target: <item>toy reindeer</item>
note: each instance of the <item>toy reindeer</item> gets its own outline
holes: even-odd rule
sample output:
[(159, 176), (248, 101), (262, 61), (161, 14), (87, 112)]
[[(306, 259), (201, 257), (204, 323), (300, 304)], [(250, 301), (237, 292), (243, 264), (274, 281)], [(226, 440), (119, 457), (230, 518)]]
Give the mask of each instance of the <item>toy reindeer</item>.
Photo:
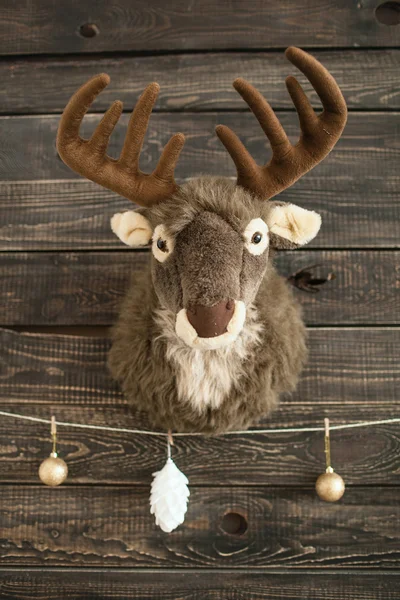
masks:
[(64, 112), (59, 127), (57, 143), (60, 156), (74, 171), (127, 198), (142, 208), (114, 215), (111, 220), (112, 231), (127, 245), (134, 248), (151, 244), (152, 258), (150, 267), (134, 280), (122, 304), (118, 320), (112, 331), (113, 342), (109, 357), (110, 369), (131, 404), (147, 412), (152, 426), (179, 431), (214, 433), (246, 428), (268, 414), (277, 404), (280, 393), (293, 390), (306, 358), (306, 333), (299, 308), (286, 281), (275, 272), (272, 259), (274, 250), (293, 249), (308, 243), (319, 231), (321, 219), (318, 214), (291, 204), (271, 200), (319, 163), (336, 144), (345, 125), (347, 114), (345, 101), (334, 79), (318, 61), (302, 50), (290, 47), (285, 55), (311, 82), (323, 105), (323, 113), (316, 115), (297, 80), (289, 76), (286, 84), (300, 120), (301, 134), (298, 144), (292, 145), (271, 107), (259, 92), (243, 79), (237, 79), (233, 85), (254, 113), (271, 145), (272, 157), (264, 167), (257, 164), (235, 134), (226, 126), (219, 125), (215, 131), (236, 164), (237, 182), (223, 177), (197, 177), (179, 187), (174, 178), (174, 170), (184, 143), (184, 135), (178, 132), (168, 142), (154, 171), (148, 175), (139, 170), (139, 156), (159, 86), (154, 82), (146, 88), (133, 111), (121, 155), (116, 161), (106, 154), (109, 138), (122, 112), (122, 102), (113, 102), (89, 141), (79, 137), (80, 123), (93, 101), (109, 82), (109, 77), (103, 74), (93, 78), (74, 94)]

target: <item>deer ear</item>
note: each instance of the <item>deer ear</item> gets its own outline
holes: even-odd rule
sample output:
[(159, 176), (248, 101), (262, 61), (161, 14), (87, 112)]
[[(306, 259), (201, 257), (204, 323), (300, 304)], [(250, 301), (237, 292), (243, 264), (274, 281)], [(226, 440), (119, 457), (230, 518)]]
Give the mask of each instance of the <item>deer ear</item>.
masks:
[[(276, 204), (272, 206), (267, 218), (267, 222), (271, 235), (271, 239), (275, 241), (273, 245), (277, 248), (284, 248), (301, 246), (311, 241), (317, 234), (321, 225), (321, 217), (318, 213), (304, 209), (296, 205), (290, 204)], [(279, 238), (283, 238), (280, 243)]]
[(131, 247), (136, 247), (148, 245), (152, 239), (153, 230), (150, 223), (146, 217), (136, 211), (126, 211), (128, 212), (114, 214), (110, 222), (112, 230), (123, 243)]

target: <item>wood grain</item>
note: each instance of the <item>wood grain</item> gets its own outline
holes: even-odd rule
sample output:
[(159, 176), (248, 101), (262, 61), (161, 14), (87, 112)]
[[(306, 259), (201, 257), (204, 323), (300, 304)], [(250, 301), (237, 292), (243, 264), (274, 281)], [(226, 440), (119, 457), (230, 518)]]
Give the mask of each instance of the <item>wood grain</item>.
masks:
[[(281, 486), (313, 486), (317, 478), (325, 469), (323, 432), (260, 434), (255, 430), (253, 434), (220, 436), (208, 439), (196, 436), (175, 438), (174, 459), (193, 485), (238, 486), (276, 485)], [(69, 470), (68, 484), (143, 485), (164, 462), (166, 451), (166, 438), (127, 433), (78, 429), (59, 425), (59, 455), (66, 460)], [(398, 423), (363, 428), (332, 431), (332, 459), (335, 470), (343, 476), (347, 485), (398, 485), (398, 475), (400, 468), (400, 440)], [(38, 483), (38, 470), (41, 463), (51, 452), (49, 425), (0, 416), (0, 483)], [(282, 428), (310, 426), (323, 428), (323, 416), (329, 415), (333, 425), (341, 423), (347, 424), (364, 420), (381, 420), (399, 416), (399, 402), (385, 397), (381, 404), (370, 400), (366, 391), (364, 402), (353, 405), (350, 398), (343, 398), (340, 405), (326, 402), (320, 397), (306, 398), (303, 406), (285, 399), (277, 412), (263, 424), (267, 428)], [(141, 415), (126, 406), (114, 407), (67, 406), (58, 404), (56, 397), (50, 405), (24, 404), (0, 405), (2, 409), (30, 416), (48, 419), (53, 411), (59, 422), (70, 422), (134, 430), (138, 428), (151, 429), (145, 415)]]
[[(3, 511), (0, 526), (0, 554), (3, 565), (162, 567), (219, 567), (244, 566), (249, 570), (256, 567), (292, 567), (302, 568), (345, 567), (396, 568), (399, 562), (400, 505), (398, 488), (384, 487), (348, 488), (339, 504), (329, 505), (319, 500), (314, 489), (289, 489), (262, 487), (249, 489), (233, 488), (192, 488), (185, 523), (169, 536), (157, 528), (148, 506), (149, 488), (66, 486), (56, 489), (39, 486), (3, 486), (2, 490), (2, 505), (8, 508)], [(230, 511), (242, 516), (248, 529), (241, 535), (224, 533), (221, 522), (224, 515)]]
[[(283, 52), (242, 52), (216, 53), (208, 52), (191, 54), (96, 56), (39, 57), (9, 58), (0, 62), (0, 79), (3, 84), (0, 90), (0, 114), (18, 114), (62, 112), (67, 100), (86, 80), (100, 72), (107, 72), (111, 77), (111, 84), (100, 96), (95, 106), (97, 111), (105, 111), (116, 97), (122, 100), (127, 111), (137, 100), (147, 82), (156, 81), (162, 86), (155, 110), (170, 111), (243, 110), (244, 104), (240, 96), (232, 90), (232, 81), (239, 76), (243, 76), (257, 86), (274, 108), (294, 109), (284, 83), (286, 76), (297, 71), (286, 59)], [(361, 51), (355, 50), (313, 50), (312, 54), (325, 65), (335, 78), (343, 91), (349, 109), (400, 109), (400, 87), (398, 75), (400, 64), (400, 51), (395, 49)], [(300, 75), (305, 90), (313, 106), (320, 107), (320, 102), (311, 85)]]
[[(399, 46), (399, 32), (397, 27), (386, 27), (377, 23), (374, 16), (375, 0), (365, 0), (362, 4), (350, 3), (346, 0), (325, 0), (323, 5), (316, 0), (306, 0), (300, 4), (287, 0), (283, 0), (279, 4), (254, 0), (250, 3), (239, 0), (221, 3), (205, 0), (189, 3), (185, 0), (174, 0), (166, 3), (161, 0), (137, 0), (134, 4), (129, 0), (88, 0), (83, 3), (76, 0), (69, 1), (68, 6), (61, 6), (49, 0), (32, 0), (28, 6), (24, 0), (17, 0), (2, 6), (0, 24), (0, 54), (71, 53), (114, 51), (173, 50), (286, 47), (291, 44), (318, 47)], [(100, 34), (88, 39), (79, 35), (80, 27), (86, 23), (95, 23)]]
[[(352, 407), (354, 420), (358, 420), (362, 411), (381, 406), (389, 411), (398, 401), (398, 379), (400, 374), (397, 357), (400, 340), (400, 329), (396, 328), (322, 328), (309, 330), (309, 342), (310, 356), (297, 391), (286, 401), (304, 411), (300, 425), (315, 424), (315, 416), (309, 416), (308, 407), (318, 403), (331, 412), (335, 410), (340, 419), (340, 409), (345, 405)], [(32, 403), (48, 405), (86, 405), (95, 407), (120, 406), (124, 403), (106, 370), (106, 358), (110, 343), (108, 338), (19, 333), (9, 330), (1, 330), (0, 354), (1, 358), (0, 399), (2, 404)]]
[(393, 571), (385, 571), (385, 577), (380, 573), (361, 570), (343, 571), (321, 570), (305, 571), (280, 571), (276, 572), (238, 569), (210, 570), (173, 570), (109, 569), (105, 570), (89, 569), (67, 569), (47, 567), (43, 569), (10, 567), (0, 570), (0, 598), (10, 600), (31, 600), (38, 597), (48, 600), (64, 600), (69, 597), (78, 600), (150, 600), (231, 600), (238, 598), (242, 600), (322, 600), (342, 600), (350, 598), (357, 600), (398, 600), (398, 590), (400, 583), (400, 575)]
[[(117, 210), (131, 208), (131, 203), (89, 182), (80, 179), (56, 157), (55, 142), (58, 116), (0, 118), (0, 198), (3, 209), (0, 214), (0, 249), (68, 249), (117, 247), (109, 228), (109, 217)], [(324, 226), (313, 247), (394, 247), (399, 245), (398, 224), (400, 217), (398, 197), (400, 174), (398, 169), (400, 129), (398, 114), (352, 113), (344, 136), (335, 149), (324, 162), (279, 197), (283, 200), (296, 203), (321, 213)], [(234, 176), (234, 169), (228, 156), (212, 131), (219, 120), (235, 128), (258, 160), (267, 160), (269, 153), (265, 138), (254, 118), (248, 113), (209, 113), (195, 116), (186, 114), (158, 114), (153, 116), (150, 128), (150, 136), (143, 150), (142, 167), (146, 170), (152, 169), (164, 144), (173, 132), (180, 130), (188, 132), (188, 139), (178, 169), (178, 175), (183, 178), (204, 173)], [(124, 115), (110, 146), (113, 156), (121, 146), (128, 115)], [(296, 116), (290, 113), (280, 113), (281, 120), (294, 141), (297, 135)], [(90, 115), (83, 130), (92, 129), (99, 116)]]
[[(110, 325), (115, 321), (120, 301), (128, 288), (130, 278), (134, 278), (145, 268), (150, 258), (150, 252), (129, 250), (120, 252), (38, 253), (0, 253), (0, 267), (2, 275), (2, 285), (0, 291), (0, 301), (4, 306), (1, 315), (1, 325)], [(295, 290), (298, 299), (303, 307), (306, 322), (313, 325), (396, 324), (400, 319), (399, 251), (298, 251), (279, 253), (275, 261), (280, 273), (287, 277), (303, 268), (310, 267), (314, 274), (326, 276), (330, 272), (334, 273), (335, 279), (324, 284), (316, 294)]]
[[(2, 330), (0, 349), (0, 407), (5, 410), (48, 419), (54, 411), (58, 420), (112, 427), (151, 429), (145, 416), (129, 408), (108, 375), (105, 364), (109, 342), (105, 339), (18, 333)], [(260, 427), (322, 427), (324, 416), (329, 416), (334, 424), (398, 417), (399, 404), (398, 393), (399, 369), (396, 352), (400, 342), (400, 329), (326, 329), (310, 329), (310, 357), (297, 391), (290, 397), (282, 399), (281, 408)], [(260, 434), (256, 431), (250, 435), (211, 438), (195, 437), (178, 439), (173, 456), (194, 485), (258, 485), (267, 481), (269, 485), (312, 485), (324, 467), (323, 436), (319, 432)], [(122, 433), (59, 428), (60, 450), (68, 462), (71, 483), (142, 484), (158, 468), (165, 455), (165, 439)], [(335, 468), (345, 477), (347, 484), (398, 484), (400, 438), (397, 425), (381, 425), (372, 428), (334, 431), (332, 453)], [(49, 426), (1, 416), (0, 423), (0, 482), (36, 482), (39, 463), (50, 453)]]
[[(98, 336), (29, 334), (0, 329), (0, 409), (48, 418), (54, 412), (59, 420), (129, 428), (149, 428), (145, 415), (130, 410), (107, 371), (107, 326), (112, 323), (130, 276), (135, 277), (148, 264), (149, 253), (124, 251), (109, 229), (110, 215), (131, 207), (127, 201), (73, 174), (58, 158), (54, 142), (60, 113), (72, 92), (93, 73), (110, 72), (112, 83), (92, 109), (99, 114), (116, 97), (123, 99), (127, 113), (148, 81), (159, 80), (162, 89), (143, 152), (141, 167), (151, 170), (170, 134), (183, 129), (189, 136), (178, 170), (180, 181), (204, 173), (234, 176), (232, 162), (215, 137), (214, 128), (220, 121), (235, 129), (259, 162), (269, 159), (268, 143), (230, 83), (239, 74), (256, 84), (272, 103), (293, 141), (298, 137), (297, 118), (284, 87), (284, 78), (295, 71), (283, 56), (284, 47), (293, 43), (310, 49), (328, 67), (341, 85), (351, 112), (344, 137), (327, 161), (279, 198), (320, 212), (325, 226), (310, 249), (278, 257), (279, 270), (287, 275), (305, 266), (323, 263), (318, 273), (335, 272), (336, 278), (314, 296), (295, 291), (303, 305), (309, 329), (310, 359), (297, 390), (262, 427), (321, 426), (325, 415), (335, 424), (398, 417), (399, 347), (399, 258), (398, 253), (400, 116), (400, 28), (378, 25), (374, 15), (377, 0), (350, 3), (345, 0), (271, 2), (159, 0), (72, 0), (66, 5), (47, 0), (13, 0), (0, 8), (0, 185), (0, 325), (94, 333)], [(170, 536), (157, 529), (147, 507), (151, 474), (162, 466), (166, 452), (164, 438), (59, 427), (59, 447), (71, 470), (67, 484), (56, 490), (39, 485), (36, 469), (51, 450), (48, 425), (0, 417), (0, 599), (131, 598), (196, 599), (391, 600), (399, 597), (400, 506), (399, 502), (400, 438), (396, 424), (332, 432), (332, 458), (335, 469), (344, 476), (347, 488), (343, 500), (333, 506), (319, 501), (313, 489), (316, 476), (324, 470), (323, 436), (318, 432), (180, 438), (174, 448), (174, 459), (190, 479), (191, 495), (186, 523)], [(228, 512), (243, 519), (244, 533), (225, 533), (222, 519)], [(121, 147), (129, 115), (125, 112), (109, 147), (114, 157)], [(80, 26), (94, 22), (100, 34), (91, 38), (81, 37)], [(92, 113), (85, 121), (82, 134), (89, 135), (101, 116)], [(319, 102), (308, 83), (304, 88), (314, 107)]]
[[(57, 180), (9, 182), (0, 182), (0, 250), (40, 250), (121, 249), (121, 242), (111, 233), (110, 218), (114, 213), (131, 209), (132, 205), (128, 201), (97, 185), (83, 180)], [(311, 186), (317, 183), (315, 179), (309, 181), (311, 174), (281, 195), (282, 200), (295, 203), (311, 210), (316, 210), (322, 215), (323, 223), (321, 232), (308, 246), (315, 248), (362, 248), (391, 248), (399, 246), (398, 224), (400, 219), (397, 186), (397, 174), (393, 171), (386, 181), (379, 173), (374, 179), (379, 191), (371, 185), (361, 186), (347, 177), (347, 188), (337, 189), (341, 182), (332, 176), (325, 182), (319, 178), (315, 189)], [(334, 189), (329, 189), (331, 183)]]
[[(341, 190), (349, 190), (349, 185), (366, 187), (373, 184), (375, 196), (382, 200), (381, 193), (398, 183), (400, 176), (397, 169), (400, 150), (400, 122), (398, 113), (366, 113), (351, 113), (344, 134), (336, 147), (326, 160), (298, 183), (308, 181), (307, 188), (313, 187), (320, 191), (328, 188), (340, 195)], [(260, 162), (267, 161), (270, 154), (267, 140), (256, 119), (250, 112), (238, 113), (222, 113), (212, 112), (195, 115), (184, 113), (170, 113), (154, 114), (149, 125), (148, 137), (143, 147), (141, 158), (141, 168), (146, 172), (154, 168), (162, 149), (172, 134), (181, 131), (186, 134), (187, 140), (177, 168), (177, 177), (184, 178), (203, 174), (232, 176), (236, 174), (231, 158), (217, 138), (213, 128), (220, 123), (230, 126), (237, 132), (255, 158)], [(59, 116), (51, 115), (0, 117), (0, 181), (25, 181), (49, 179), (81, 179), (58, 158), (55, 145)], [(121, 148), (130, 114), (123, 114), (110, 141), (109, 156), (117, 156)], [(293, 143), (298, 141), (299, 134), (297, 116), (294, 112), (276, 112)], [(85, 119), (82, 126), (82, 136), (89, 137), (102, 116), (90, 113)]]

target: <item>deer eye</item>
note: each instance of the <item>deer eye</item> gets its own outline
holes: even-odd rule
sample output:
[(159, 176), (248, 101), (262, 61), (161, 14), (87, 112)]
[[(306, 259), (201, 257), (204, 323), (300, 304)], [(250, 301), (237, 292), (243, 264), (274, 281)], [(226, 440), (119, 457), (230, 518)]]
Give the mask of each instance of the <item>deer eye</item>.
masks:
[(153, 234), (152, 249), (153, 254), (156, 259), (160, 262), (164, 262), (172, 252), (174, 248), (174, 241), (172, 237), (168, 233), (164, 225), (158, 225), (155, 229)]
[(166, 241), (161, 238), (158, 238), (157, 241), (157, 245), (158, 249), (162, 251), (163, 252), (168, 252), (167, 244)]
[(260, 218), (256, 218), (251, 220), (248, 224), (244, 231), (245, 245), (247, 249), (251, 254), (256, 255), (260, 255), (267, 249), (269, 244), (268, 227), (266, 223)]

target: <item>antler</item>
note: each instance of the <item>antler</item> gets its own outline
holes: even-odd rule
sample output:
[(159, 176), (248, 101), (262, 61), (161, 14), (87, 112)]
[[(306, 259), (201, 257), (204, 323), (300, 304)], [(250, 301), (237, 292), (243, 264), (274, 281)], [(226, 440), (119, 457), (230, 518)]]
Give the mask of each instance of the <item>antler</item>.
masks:
[(238, 178), (237, 183), (265, 200), (269, 199), (290, 186), (322, 160), (331, 150), (338, 140), (344, 128), (347, 117), (346, 103), (336, 82), (330, 74), (315, 58), (298, 48), (291, 47), (286, 50), (286, 56), (309, 80), (321, 100), (324, 110), (319, 116), (316, 115), (298, 81), (293, 77), (286, 78), (286, 85), (298, 114), (301, 130), (300, 140), (295, 146), (291, 144), (281, 124), (271, 107), (262, 95), (244, 79), (236, 79), (233, 85), (252, 110), (270, 142), (273, 154), (271, 160), (264, 166), (257, 165), (247, 150), (235, 134), (228, 127), (220, 125), (216, 128), (217, 134), (231, 156), (236, 166)]
[(158, 83), (149, 84), (139, 99), (131, 116), (123, 148), (120, 157), (116, 160), (108, 156), (106, 152), (110, 136), (121, 115), (123, 106), (120, 101), (115, 101), (107, 111), (90, 139), (86, 141), (79, 136), (79, 128), (85, 114), (97, 96), (111, 82), (107, 74), (100, 74), (87, 82), (73, 95), (65, 109), (60, 122), (57, 137), (57, 148), (60, 156), (69, 167), (81, 175), (143, 206), (149, 206), (170, 196), (178, 187), (174, 179), (174, 170), (185, 140), (184, 134), (180, 133), (173, 135), (165, 147), (155, 170), (150, 175), (139, 171), (139, 158), (151, 113), (159, 91)]

